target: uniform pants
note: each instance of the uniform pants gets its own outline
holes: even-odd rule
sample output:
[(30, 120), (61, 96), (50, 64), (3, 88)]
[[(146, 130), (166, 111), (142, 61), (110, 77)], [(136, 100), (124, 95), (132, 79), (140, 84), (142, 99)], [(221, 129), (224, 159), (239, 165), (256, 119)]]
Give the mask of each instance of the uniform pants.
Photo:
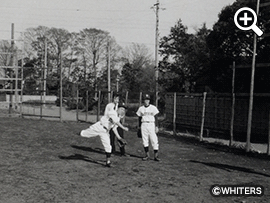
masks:
[(99, 136), (101, 140), (103, 146), (106, 153), (111, 153), (112, 148), (110, 142), (110, 137), (108, 131), (104, 128), (100, 122), (98, 122), (92, 125), (88, 128), (84, 130), (81, 131), (80, 136), (88, 138), (95, 137)]
[[(114, 130), (110, 130), (110, 137), (112, 149), (112, 152), (113, 154), (116, 150), (115, 143), (115, 138), (116, 136), (114, 132), (112, 131)], [(117, 128), (118, 133), (122, 139), (123, 137), (124, 139), (124, 132), (122, 128), (118, 127)], [(120, 147), (120, 152), (123, 156), (125, 153), (125, 147), (123, 146), (124, 147)]]
[(158, 138), (155, 132), (155, 123), (153, 122), (154, 123), (149, 123), (143, 122), (141, 125), (141, 129), (143, 145), (144, 147), (148, 147), (149, 145), (149, 139), (150, 141), (150, 142), (154, 150), (158, 150), (159, 148)]

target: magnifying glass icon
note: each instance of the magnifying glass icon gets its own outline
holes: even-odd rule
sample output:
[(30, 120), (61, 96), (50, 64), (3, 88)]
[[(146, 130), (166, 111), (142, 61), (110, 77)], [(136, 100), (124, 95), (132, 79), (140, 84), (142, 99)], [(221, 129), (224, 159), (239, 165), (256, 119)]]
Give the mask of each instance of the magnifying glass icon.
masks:
[(239, 29), (244, 30), (248, 30), (252, 29), (258, 36), (261, 36), (263, 33), (263, 31), (256, 25), (257, 21), (257, 16), (255, 12), (255, 11), (250, 8), (246, 7), (245, 7), (238, 9), (234, 16), (234, 20), (235, 24)]

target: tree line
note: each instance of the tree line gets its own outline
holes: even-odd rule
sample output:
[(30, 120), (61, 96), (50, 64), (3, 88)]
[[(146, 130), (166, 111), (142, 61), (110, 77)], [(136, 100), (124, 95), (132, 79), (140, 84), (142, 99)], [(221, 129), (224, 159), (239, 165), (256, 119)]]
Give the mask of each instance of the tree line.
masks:
[[(28, 28), (24, 33), (24, 55), (23, 60), (24, 72), (23, 76), (26, 81), (25, 88), (30, 90), (39, 88), (45, 62), (45, 54), (47, 70), (46, 74), (47, 82), (46, 89), (55, 91), (59, 90), (60, 67), (62, 67), (62, 75), (64, 87), (63, 91), (66, 96), (70, 93), (71, 84), (75, 84), (82, 88), (90, 90), (107, 90), (107, 74), (108, 61), (110, 57), (111, 77), (111, 89), (115, 91), (118, 85), (120, 91), (141, 92), (155, 92), (155, 64), (151, 53), (145, 45), (134, 43), (124, 48), (118, 45), (115, 39), (106, 31), (93, 28), (86, 28), (78, 32), (71, 33), (64, 29), (39, 26), (35, 28)], [(241, 31), (234, 24), (234, 13), (240, 8), (246, 6), (256, 10), (256, 2), (252, 0), (236, 0), (233, 4), (225, 7), (220, 12), (218, 18), (212, 29), (208, 29), (204, 23), (194, 34), (189, 34), (187, 28), (179, 18), (176, 23), (171, 29), (169, 35), (161, 37), (159, 43), (159, 91), (170, 92), (199, 92), (207, 90), (217, 92), (231, 92), (232, 71), (230, 67), (234, 62), (241, 65), (249, 64), (251, 68), (253, 41), (253, 31)], [(258, 37), (257, 48), (256, 63), (270, 63), (270, 38)], [(269, 92), (269, 67), (256, 69), (255, 82), (255, 92)], [(250, 81), (250, 69), (236, 69), (235, 92), (248, 92)], [(261, 8), (258, 17), (258, 26), (266, 33), (270, 33), (270, 17), (269, 8)], [(0, 41), (0, 52), (10, 51), (10, 43), (6, 41)], [(11, 62), (7, 55), (0, 55), (0, 65), (7, 65)]]
[[(217, 92), (231, 92), (232, 86), (232, 70), (230, 67), (234, 61), (236, 65), (249, 65), (250, 68), (242, 69), (236, 69), (235, 88), (235, 92), (249, 92), (250, 86), (251, 65), (252, 61), (254, 32), (252, 30), (248, 31), (243, 31), (237, 28), (234, 22), (234, 14), (240, 8), (245, 7), (249, 7), (256, 11), (256, 1), (250, 0), (237, 0), (231, 5), (224, 7), (219, 14), (218, 21), (214, 24), (212, 29), (207, 29), (205, 24), (197, 30), (195, 34), (187, 34), (187, 27), (183, 25), (181, 19), (173, 26), (169, 35), (162, 38), (160, 44), (160, 51), (162, 58), (159, 65), (160, 70), (162, 74), (161, 83), (166, 91), (179, 91), (186, 92), (203, 91), (207, 90)], [(270, 77), (269, 79), (270, 68), (268, 64), (268, 67), (257, 68), (255, 76), (255, 92), (269, 92), (270, 88)], [(263, 36), (258, 38), (257, 43), (257, 48), (256, 63), (270, 63), (270, 37), (264, 38)], [(258, 26), (266, 33), (270, 33), (270, 16), (269, 7), (262, 7), (259, 12), (258, 19)], [(261, 1), (262, 4), (267, 1)]]
[[(134, 43), (124, 48), (120, 47), (112, 36), (106, 31), (93, 28), (87, 28), (77, 33), (75, 32), (71, 33), (64, 29), (54, 28), (50, 28), (43, 26), (37, 26), (39, 27), (26, 29), (22, 37), (24, 41), (23, 69), (23, 77), (26, 82), (24, 87), (25, 91), (38, 89), (40, 86), (40, 79), (43, 77), (45, 64), (46, 66), (47, 90), (55, 90), (59, 89), (60, 67), (62, 68), (62, 78), (64, 88), (68, 84), (75, 84), (82, 88), (92, 91), (97, 90), (106, 90), (108, 87), (107, 79), (108, 75), (108, 60), (110, 57), (111, 78), (112, 90), (116, 91), (116, 83), (119, 78), (119, 91), (130, 91), (143, 89), (146, 90), (151, 90), (151, 85), (153, 64), (153, 60), (149, 50), (145, 45)], [(11, 52), (11, 44), (7, 41), (1, 41), (0, 46), (1, 51)], [(9, 55), (1, 55), (0, 62), (3, 66), (10, 64)], [(63, 90), (64, 94), (70, 92), (68, 88)], [(21, 59), (18, 59), (18, 64), (21, 65)]]

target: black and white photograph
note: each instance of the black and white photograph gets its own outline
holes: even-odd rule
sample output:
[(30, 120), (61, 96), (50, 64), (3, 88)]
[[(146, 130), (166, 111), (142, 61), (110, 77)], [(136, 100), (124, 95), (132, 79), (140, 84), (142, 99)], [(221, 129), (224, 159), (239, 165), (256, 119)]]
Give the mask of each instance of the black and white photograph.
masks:
[(0, 13), (0, 203), (212, 203), (268, 203), (270, 198), (270, 0), (76, 0), (1, 0)]

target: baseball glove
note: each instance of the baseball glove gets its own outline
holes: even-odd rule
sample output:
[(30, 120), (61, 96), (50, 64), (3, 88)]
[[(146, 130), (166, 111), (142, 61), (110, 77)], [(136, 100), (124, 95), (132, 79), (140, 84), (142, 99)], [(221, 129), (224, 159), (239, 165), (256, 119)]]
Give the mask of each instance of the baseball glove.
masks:
[(157, 127), (155, 127), (155, 133), (157, 134), (159, 132), (159, 128)]
[(141, 129), (138, 129), (137, 132), (137, 136), (138, 138), (142, 138)]
[(122, 138), (118, 140), (118, 143), (119, 147), (125, 147), (123, 146), (127, 145), (127, 141), (124, 139)]

